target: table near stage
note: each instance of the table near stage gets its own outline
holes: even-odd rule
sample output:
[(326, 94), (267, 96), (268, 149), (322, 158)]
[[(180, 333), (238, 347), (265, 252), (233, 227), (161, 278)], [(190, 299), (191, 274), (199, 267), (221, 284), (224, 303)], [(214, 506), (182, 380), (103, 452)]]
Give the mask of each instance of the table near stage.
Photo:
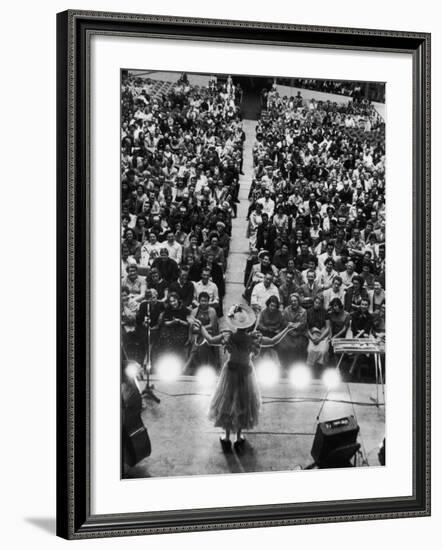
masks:
[[(382, 371), (381, 356), (385, 354), (385, 341), (381, 339), (370, 338), (336, 338), (332, 340), (332, 344), (335, 354), (340, 356), (335, 369), (340, 370), (340, 366), (345, 354), (353, 356), (353, 361), (349, 372), (352, 373), (359, 355), (372, 355), (374, 359), (376, 383), (376, 406), (385, 405), (385, 396), (384, 383)], [(379, 403), (379, 382), (381, 386), (383, 398), (383, 403)]]

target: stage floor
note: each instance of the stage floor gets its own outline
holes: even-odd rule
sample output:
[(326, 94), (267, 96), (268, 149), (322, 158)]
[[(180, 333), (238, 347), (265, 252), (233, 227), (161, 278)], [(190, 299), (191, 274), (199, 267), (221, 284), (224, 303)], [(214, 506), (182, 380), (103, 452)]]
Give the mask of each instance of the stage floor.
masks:
[[(223, 432), (211, 424), (207, 417), (212, 388), (202, 386), (195, 376), (182, 376), (179, 380), (165, 383), (152, 377), (156, 394), (161, 400), (160, 405), (146, 399), (142, 417), (148, 429), (152, 445), (152, 455), (125, 472), (124, 478), (134, 478), (203, 475), (302, 469), (313, 463), (310, 453), (316, 428), (316, 419), (326, 393), (325, 384), (315, 379), (306, 390), (297, 390), (285, 378), (270, 388), (262, 388), (263, 402), (259, 424), (253, 431), (245, 432), (247, 443), (242, 453), (223, 454), (219, 440)], [(359, 442), (370, 466), (379, 466), (377, 452), (385, 434), (385, 408), (383, 404), (376, 406), (376, 384), (350, 384), (342, 383), (337, 389), (330, 392), (320, 415), (320, 422), (355, 414), (360, 428)], [(383, 403), (382, 391), (379, 386), (379, 402)]]

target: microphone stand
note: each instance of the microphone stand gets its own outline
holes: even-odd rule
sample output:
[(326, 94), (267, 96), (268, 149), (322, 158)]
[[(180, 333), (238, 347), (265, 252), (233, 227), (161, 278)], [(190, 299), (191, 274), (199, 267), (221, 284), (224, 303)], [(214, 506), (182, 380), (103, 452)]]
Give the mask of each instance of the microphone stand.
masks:
[(154, 391), (154, 385), (150, 383), (151, 359), (151, 345), (150, 316), (150, 304), (151, 303), (147, 302), (147, 329), (146, 338), (147, 348), (145, 357), (143, 363), (143, 368), (146, 380), (146, 385), (142, 393), (142, 396), (154, 401), (157, 403), (160, 403), (160, 399), (155, 395)]

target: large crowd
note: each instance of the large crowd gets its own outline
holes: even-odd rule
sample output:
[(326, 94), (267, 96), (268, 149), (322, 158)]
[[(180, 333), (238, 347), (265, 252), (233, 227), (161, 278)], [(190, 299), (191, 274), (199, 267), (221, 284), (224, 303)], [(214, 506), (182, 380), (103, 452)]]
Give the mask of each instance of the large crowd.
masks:
[(328, 93), (348, 96), (357, 99), (365, 97), (368, 91), (368, 98), (372, 101), (385, 103), (385, 86), (381, 85), (375, 85), (373, 86), (368, 83), (361, 81), (344, 81), (298, 78), (292, 81), (292, 86)]
[[(344, 104), (303, 99), (300, 92), (294, 97), (281, 97), (275, 84), (266, 94), (253, 148), (253, 179), (250, 191), (247, 234), (251, 248), (244, 275), (244, 298), (258, 314), (257, 331), (270, 339), (290, 324), (291, 331), (269, 353), (284, 366), (300, 358), (311, 366), (324, 364), (332, 355), (331, 338), (385, 336), (385, 125), (369, 100), (355, 98)], [(180, 354), (188, 372), (204, 362), (219, 366), (219, 349), (209, 344), (195, 327), (202, 325), (209, 335), (220, 333), (219, 319), (224, 315), (225, 276), (232, 226), (238, 201), (239, 176), (242, 171), (244, 135), (240, 112), (241, 91), (229, 77), (223, 84), (211, 79), (205, 87), (191, 85), (185, 73), (163, 94), (154, 94), (152, 81), (129, 74), (122, 79), (121, 190), (121, 267), (122, 358), (155, 361), (164, 351)]]
[(294, 97), (281, 97), (275, 84), (265, 97), (265, 108), (258, 122), (253, 150), (254, 174), (250, 195), (248, 234), (250, 242), (250, 254), (244, 278), (245, 290), (244, 297), (259, 314), (258, 331), (270, 338), (290, 323), (295, 323), (296, 329), (291, 331), (277, 349), (278, 360), (285, 364), (304, 358), (309, 366), (322, 365), (329, 361), (333, 350), (330, 343), (333, 338), (385, 338), (385, 127), (384, 122), (368, 100), (350, 100), (347, 104), (341, 105), (328, 101), (304, 101), (300, 92)]
[(244, 135), (239, 109), (240, 91), (230, 77), (221, 85), (212, 77), (206, 86), (191, 85), (185, 73), (163, 93), (156, 94), (153, 80), (128, 73), (123, 76), (121, 94), (122, 131), (121, 136), (121, 272), (122, 358), (145, 362), (148, 356), (154, 365), (158, 355), (167, 352), (180, 354), (189, 369), (204, 360), (218, 364), (218, 350), (203, 343), (193, 321), (197, 318), (212, 335), (218, 333), (218, 319), (223, 316), (223, 299), (225, 292), (225, 275), (231, 235), (232, 219), (236, 214), (239, 175), (242, 169)]

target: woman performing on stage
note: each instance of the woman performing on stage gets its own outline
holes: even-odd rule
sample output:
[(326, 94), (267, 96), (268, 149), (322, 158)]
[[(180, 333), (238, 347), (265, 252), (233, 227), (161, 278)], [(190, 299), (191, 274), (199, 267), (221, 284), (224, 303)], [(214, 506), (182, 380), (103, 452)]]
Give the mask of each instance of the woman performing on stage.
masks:
[(232, 447), (230, 437), (231, 431), (236, 432), (235, 450), (240, 450), (245, 440), (241, 433), (245, 429), (251, 429), (257, 425), (261, 402), (260, 392), (251, 358), (252, 354), (258, 354), (260, 347), (275, 346), (292, 328), (291, 324), (272, 338), (262, 336), (259, 332), (255, 332), (256, 316), (252, 309), (244, 305), (235, 305), (230, 309), (227, 317), (230, 325), (236, 332), (228, 332), (212, 337), (197, 319), (194, 324), (209, 344), (215, 345), (220, 344), (224, 345), (229, 354), (229, 358), (222, 368), (215, 392), (212, 398), (209, 411), (209, 418), (214, 421), (215, 426), (223, 428), (225, 432), (225, 438), (219, 438), (224, 452), (230, 452)]

